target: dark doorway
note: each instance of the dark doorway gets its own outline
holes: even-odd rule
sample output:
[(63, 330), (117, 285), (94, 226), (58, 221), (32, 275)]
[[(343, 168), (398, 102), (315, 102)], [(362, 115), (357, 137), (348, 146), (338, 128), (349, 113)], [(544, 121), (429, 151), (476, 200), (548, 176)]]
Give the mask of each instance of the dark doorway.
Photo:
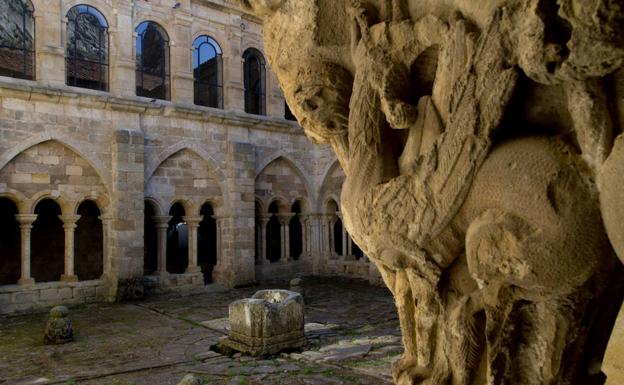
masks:
[(342, 226), (342, 222), (340, 218), (337, 218), (333, 228), (334, 242), (334, 250), (336, 254), (341, 256), (343, 255), (343, 251)]
[(75, 271), (79, 280), (92, 280), (99, 279), (103, 272), (103, 232), (102, 223), (99, 218), (100, 211), (94, 201), (86, 200), (78, 206), (77, 214), (80, 215), (74, 237), (75, 245)]
[(152, 275), (157, 269), (157, 259), (158, 247), (157, 230), (153, 218), (156, 214), (156, 210), (154, 209), (153, 204), (146, 200), (144, 203), (144, 275)]
[(199, 225), (198, 232), (198, 263), (204, 276), (204, 284), (212, 283), (212, 273), (217, 261), (217, 226), (216, 221), (213, 217), (214, 213), (213, 209), (210, 204), (206, 203), (201, 207), (200, 214), (203, 218)]
[(19, 225), (15, 217), (18, 212), (16, 205), (9, 198), (0, 198), (0, 285), (16, 284), (20, 278), (21, 272), (21, 239)]
[(266, 248), (267, 254), (267, 258), (271, 263), (280, 261), (281, 255), (281, 228), (279, 220), (277, 216), (279, 209), (277, 203), (273, 202), (269, 207), (269, 213), (272, 214), (270, 219), (267, 224), (267, 244)]
[(289, 237), (290, 257), (294, 260), (298, 260), (302, 253), (302, 226), (300, 218), (301, 210), (301, 206), (298, 200), (292, 205), (291, 212), (295, 214), (291, 219), (289, 223)]
[(363, 252), (358, 246), (356, 243), (352, 241), (352, 252), (356, 259), (359, 260), (364, 256)]
[(31, 261), (32, 277), (37, 282), (42, 282), (59, 281), (64, 271), (64, 234), (63, 223), (59, 217), (61, 210), (58, 204), (53, 199), (44, 199), (36, 205), (35, 210), (37, 218), (33, 225), (31, 236)]
[(180, 203), (176, 203), (170, 208), (169, 215), (173, 217), (169, 222), (167, 233), (167, 272), (174, 274), (181, 274), (185, 272), (188, 265), (188, 232), (186, 224), (183, 219), (185, 215), (184, 207)]

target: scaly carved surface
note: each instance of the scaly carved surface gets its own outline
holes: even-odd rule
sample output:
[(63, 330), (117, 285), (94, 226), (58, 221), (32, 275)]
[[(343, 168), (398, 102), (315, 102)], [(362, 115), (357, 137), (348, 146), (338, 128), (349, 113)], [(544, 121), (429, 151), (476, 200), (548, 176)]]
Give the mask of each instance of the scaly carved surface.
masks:
[(622, 297), (617, 281), (623, 278), (624, 243), (622, 238), (624, 178), (621, 117), (623, 113), (624, 9), (622, 2), (603, 0), (439, 1), (425, 0), (247, 0), (242, 2), (263, 19), (266, 50), (291, 108), (312, 140), (332, 145), (346, 174), (342, 197), (344, 222), (353, 238), (379, 268), (395, 299), (401, 323), (405, 353), (392, 369), (396, 384), (601, 384), (605, 379), (598, 368)]

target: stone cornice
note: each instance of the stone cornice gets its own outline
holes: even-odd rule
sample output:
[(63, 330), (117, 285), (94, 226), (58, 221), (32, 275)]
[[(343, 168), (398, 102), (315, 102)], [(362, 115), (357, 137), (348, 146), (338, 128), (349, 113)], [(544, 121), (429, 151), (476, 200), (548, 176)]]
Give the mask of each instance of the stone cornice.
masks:
[(16, 98), (31, 101), (44, 101), (50, 103), (77, 105), (82, 107), (120, 112), (155, 115), (167, 117), (194, 120), (271, 131), (287, 132), (295, 134), (304, 134), (300, 126), (295, 122), (267, 116), (254, 115), (232, 110), (224, 110), (207, 107), (157, 100), (153, 101), (148, 98), (115, 96), (107, 92), (61, 86), (45, 86), (32, 81), (18, 79), (2, 78), (0, 82), (0, 97)]
[(258, 24), (262, 24), (262, 20), (256, 16), (246, 11), (240, 6), (236, 0), (215, 1), (211, 0), (192, 0), (192, 2), (200, 5), (220, 11), (240, 15), (244, 19), (254, 22)]

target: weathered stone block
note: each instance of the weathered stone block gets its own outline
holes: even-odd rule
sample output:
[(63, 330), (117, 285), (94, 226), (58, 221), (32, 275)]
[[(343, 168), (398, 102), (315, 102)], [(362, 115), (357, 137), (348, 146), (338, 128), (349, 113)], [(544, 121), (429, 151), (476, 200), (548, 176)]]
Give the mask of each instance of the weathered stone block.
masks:
[(44, 344), (60, 344), (69, 342), (73, 340), (73, 330), (71, 321), (68, 316), (69, 310), (64, 306), (56, 306), (50, 312), (50, 317), (46, 324), (44, 339)]
[(285, 290), (262, 290), (255, 293), (252, 298), (236, 301), (230, 304), (229, 311), (230, 333), (226, 345), (236, 350), (256, 356), (274, 354), (283, 350), (296, 349), (305, 346), (303, 299), (300, 294)]

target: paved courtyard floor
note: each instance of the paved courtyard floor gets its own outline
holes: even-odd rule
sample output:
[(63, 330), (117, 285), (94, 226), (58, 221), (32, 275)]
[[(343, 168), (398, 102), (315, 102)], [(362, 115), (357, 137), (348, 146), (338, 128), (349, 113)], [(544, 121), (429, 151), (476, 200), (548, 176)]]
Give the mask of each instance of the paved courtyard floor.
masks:
[(248, 297), (261, 288), (286, 288), (284, 283), (268, 286), (229, 290), (209, 285), (204, 293), (186, 296), (174, 295), (155, 297), (139, 303), (109, 304), (92, 304), (71, 308), (76, 340), (66, 345), (54, 346), (43, 345), (43, 330), (47, 314), (0, 318), (0, 385), (51, 384), (165, 385), (177, 384), (185, 374), (193, 373), (205, 384), (250, 385), (289, 385), (344, 384), (377, 385), (391, 384), (390, 365), (402, 353), (398, 320), (390, 293), (384, 288), (371, 286), (366, 283), (341, 279), (308, 279), (304, 284), (307, 293), (306, 316), (306, 334), (310, 343), (303, 352), (258, 359), (238, 355), (231, 358), (213, 352), (208, 348), (226, 334), (228, 304), (237, 299)]

